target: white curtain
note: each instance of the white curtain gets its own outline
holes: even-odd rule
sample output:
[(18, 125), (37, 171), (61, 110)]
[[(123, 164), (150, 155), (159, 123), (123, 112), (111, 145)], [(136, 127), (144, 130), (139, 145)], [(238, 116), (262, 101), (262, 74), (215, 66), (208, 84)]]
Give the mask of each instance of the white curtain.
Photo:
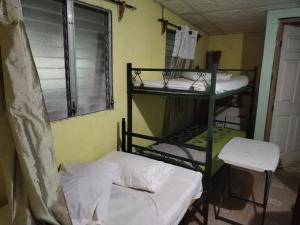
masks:
[(182, 26), (182, 27), (179, 31), (178, 29), (176, 30), (174, 47), (172, 55), (174, 57), (178, 57), (183, 59), (192, 60), (194, 59), (195, 51), (197, 43), (197, 39), (198, 31), (191, 30), (186, 26)]

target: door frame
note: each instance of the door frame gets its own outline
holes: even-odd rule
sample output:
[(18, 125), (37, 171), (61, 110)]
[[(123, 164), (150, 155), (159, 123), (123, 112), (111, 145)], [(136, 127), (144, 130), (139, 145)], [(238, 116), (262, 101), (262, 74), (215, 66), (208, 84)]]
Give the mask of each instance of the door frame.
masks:
[(269, 94), (268, 105), (266, 121), (264, 136), (264, 140), (266, 141), (270, 141), (270, 137), (272, 125), (273, 112), (276, 93), (277, 87), (278, 75), (280, 58), (282, 43), (284, 27), (286, 25), (299, 25), (300, 27), (300, 17), (292, 17), (294, 18), (289, 18), (279, 19), (279, 23), (276, 40), (276, 44), (275, 48), (273, 64), (272, 69), (271, 81)]

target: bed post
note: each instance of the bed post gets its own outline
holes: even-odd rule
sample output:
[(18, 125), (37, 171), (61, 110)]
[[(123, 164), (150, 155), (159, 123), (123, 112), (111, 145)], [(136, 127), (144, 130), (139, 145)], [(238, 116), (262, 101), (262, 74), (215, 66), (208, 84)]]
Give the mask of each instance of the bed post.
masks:
[(256, 78), (257, 80), (257, 66), (255, 66), (253, 70), (253, 84), (251, 92), (251, 100), (249, 110), (248, 126), (247, 133), (247, 138), (253, 138), (252, 135), (252, 131), (253, 125), (252, 123), (253, 119), (252, 121), (253, 114), (253, 110), (255, 98)]
[(124, 153), (126, 150), (126, 123), (125, 118), (122, 118), (122, 122), (121, 127), (122, 125), (122, 129), (121, 133), (122, 131), (121, 138), (121, 149)]
[(210, 180), (212, 164), (212, 159), (213, 137), (214, 116), (215, 112), (215, 92), (216, 84), (217, 66), (216, 64), (212, 64), (211, 71), (211, 84), (209, 94), (209, 101), (208, 120), (208, 124), (207, 135), (208, 139), (207, 146), (206, 159), (206, 163), (203, 182), (204, 195), (203, 210), (203, 215), (204, 219), (203, 224), (207, 225), (208, 223), (208, 214), (209, 208), (208, 203), (210, 184)]
[(132, 152), (132, 65), (131, 63), (127, 63), (127, 125), (127, 150), (128, 152)]
[(208, 147), (207, 145), (208, 150), (206, 155), (206, 159), (207, 167), (205, 170), (205, 174), (206, 178), (208, 181), (211, 175), (212, 159), (212, 153), (213, 137), (213, 133), (215, 104), (215, 94), (216, 82), (217, 66), (216, 64), (212, 64), (211, 70), (212, 74), (211, 79), (211, 84), (209, 94), (209, 101), (208, 120), (208, 128), (207, 132), (208, 138)]

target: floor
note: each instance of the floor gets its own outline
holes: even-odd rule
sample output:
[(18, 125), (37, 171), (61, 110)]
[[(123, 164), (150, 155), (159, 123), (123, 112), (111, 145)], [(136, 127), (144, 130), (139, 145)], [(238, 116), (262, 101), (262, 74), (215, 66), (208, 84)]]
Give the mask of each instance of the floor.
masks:
[[(283, 168), (278, 168), (273, 176), (265, 223), (265, 225), (290, 225), (292, 215), (291, 210), (295, 202), (299, 183), (300, 185), (300, 163), (292, 165)], [(242, 170), (234, 168), (232, 171), (232, 192), (241, 196), (256, 200), (261, 202), (263, 194), (265, 177), (264, 173), (251, 172), (248, 170)], [(262, 210), (250, 203), (246, 204), (238, 200), (225, 198), (224, 205), (220, 212), (221, 216), (231, 219), (244, 225), (256, 225), (260, 224), (260, 221)], [(221, 173), (217, 175), (213, 185), (213, 194), (214, 198), (209, 201), (215, 204), (217, 194), (219, 191), (221, 177), (225, 175)], [(214, 213), (212, 205), (211, 203), (210, 205), (209, 225), (222, 225), (228, 224), (214, 219)], [(196, 221), (189, 224), (192, 225), (197, 225)]]

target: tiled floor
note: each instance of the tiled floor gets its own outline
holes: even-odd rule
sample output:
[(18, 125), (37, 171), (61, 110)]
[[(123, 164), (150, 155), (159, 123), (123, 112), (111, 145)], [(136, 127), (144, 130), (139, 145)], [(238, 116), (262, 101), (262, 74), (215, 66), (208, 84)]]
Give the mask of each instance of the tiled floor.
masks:
[[(266, 216), (265, 225), (290, 225), (292, 216), (291, 209), (295, 202), (299, 183), (300, 183), (300, 164), (293, 165), (283, 168), (278, 168), (272, 179), (271, 189)], [(264, 173), (251, 172), (247, 170), (232, 169), (232, 192), (236, 193), (250, 199), (254, 197), (255, 201), (262, 201), (265, 177)], [(250, 203), (246, 204), (238, 200), (225, 198), (225, 202), (220, 214), (225, 217), (232, 219), (244, 225), (259, 225), (262, 211), (261, 208), (257, 207)], [(209, 225), (222, 225), (228, 224), (221, 221), (216, 221), (214, 218), (214, 214), (212, 205), (211, 203), (210, 208)], [(211, 202), (216, 202), (216, 198), (220, 180), (217, 175), (215, 180)], [(189, 225), (195, 225), (198, 224), (194, 222)], [(218, 175), (222, 177), (222, 174)]]

